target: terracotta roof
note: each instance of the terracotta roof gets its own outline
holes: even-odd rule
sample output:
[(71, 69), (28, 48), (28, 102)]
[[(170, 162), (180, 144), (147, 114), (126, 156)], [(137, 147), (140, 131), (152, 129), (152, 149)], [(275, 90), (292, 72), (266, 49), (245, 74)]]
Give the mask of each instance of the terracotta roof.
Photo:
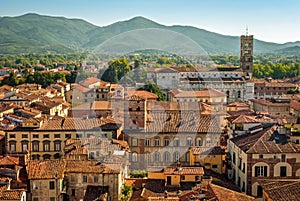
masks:
[(139, 178), (127, 178), (125, 182), (126, 184), (131, 186), (136, 189), (140, 189), (144, 186), (142, 185), (145, 184), (147, 179)]
[(167, 67), (163, 67), (161, 68), (151, 68), (150, 67), (149, 72), (162, 73), (177, 73), (178, 71), (172, 68)]
[(228, 107), (249, 107), (250, 109), (250, 107), (247, 103), (243, 102), (230, 102), (232, 103), (228, 103), (227, 106)]
[(15, 88), (21, 89), (25, 89), (36, 90), (42, 87), (42, 85), (38, 84), (32, 84), (27, 83), (19, 85)]
[(4, 86), (0, 86), (0, 89), (4, 89), (8, 91), (13, 91), (14, 88), (12, 86), (6, 85), (2, 85)]
[(154, 192), (146, 188), (143, 188), (137, 191), (133, 192), (132, 196), (130, 200), (145, 200), (145, 201), (149, 200), (149, 197), (156, 197), (160, 195), (160, 194)]
[(299, 200), (300, 190), (300, 180), (279, 180), (275, 179), (271, 180), (272, 179), (268, 180), (260, 180), (258, 181), (260, 185), (261, 185), (263, 189), (273, 201), (283, 201), (281, 200), (288, 201), (292, 201)]
[(144, 90), (127, 90), (129, 91), (125, 91), (125, 98), (131, 100), (146, 100), (150, 99), (157, 100), (158, 98), (159, 97), (155, 94)]
[(232, 123), (235, 124), (241, 124), (252, 123), (256, 123), (260, 122), (253, 117), (248, 115), (241, 115), (236, 117), (235, 117), (232, 119), (229, 118), (228, 120)]
[(100, 85), (100, 81), (101, 82), (103, 81), (95, 77), (90, 77), (80, 82), (80, 84), (87, 87), (92, 84), (98, 83), (98, 81)]
[(218, 118), (212, 115), (200, 114), (196, 112), (186, 111), (188, 112), (182, 112), (174, 111), (176, 112), (169, 111), (159, 112), (161, 111), (156, 112), (154, 111), (149, 113), (151, 119), (146, 128), (146, 132), (163, 133), (192, 132), (205, 133), (209, 132), (213, 133), (217, 133), (221, 132), (220, 125), (218, 121)]
[(296, 85), (292, 83), (280, 82), (266, 82), (265, 85), (265, 87), (280, 87), (295, 88), (296, 86)]
[(162, 196), (160, 197), (152, 197), (148, 198), (148, 201), (179, 201), (179, 200), (178, 196), (177, 198), (175, 197), (171, 197), (165, 198)]
[(265, 129), (259, 132), (252, 134), (243, 135), (235, 137), (236, 138), (230, 139), (233, 143), (234, 143), (241, 149), (245, 152), (249, 150), (255, 143), (259, 138), (263, 136), (264, 133), (268, 132), (273, 133), (276, 129), (276, 127), (274, 126)]
[(32, 107), (43, 112), (49, 112), (49, 110), (62, 104), (63, 103), (54, 101), (48, 99), (48, 100), (45, 99), (41, 101), (37, 101), (31, 104), (31, 108)]
[(195, 146), (190, 148), (191, 150), (194, 155), (203, 154), (211, 154), (209, 155), (218, 154), (225, 154), (224, 148), (223, 150), (222, 148), (218, 146), (212, 147), (211, 147)]
[(300, 112), (300, 102), (293, 102), (295, 103), (291, 103), (290, 107), (295, 110), (299, 112)]
[(20, 161), (19, 163), (19, 158), (10, 156), (1, 156), (0, 159), (0, 166), (9, 166), (14, 165), (12, 166), (19, 165)]
[[(0, 196), (0, 200), (21, 200), (24, 192), (26, 191), (23, 189), (12, 189), (10, 190), (5, 190), (1, 192)], [(7, 186), (6, 187), (7, 189)]]
[(174, 174), (179, 175), (204, 175), (204, 172), (203, 167), (168, 167), (164, 168), (164, 174), (167, 175), (176, 175)]
[(215, 195), (218, 201), (230, 201), (228, 200), (237, 201), (250, 201), (255, 200), (255, 198), (247, 195), (243, 193), (241, 193), (231, 190), (228, 189), (211, 183), (210, 182), (209, 186)]
[[(110, 118), (100, 118), (102, 119), (95, 118), (89, 119), (73, 118), (67, 117), (69, 118), (56, 118), (50, 119), (43, 123), (41, 127), (39, 128), (35, 128), (33, 129), (37, 131), (42, 130), (58, 130), (56, 131), (63, 130), (86, 130), (99, 129), (99, 127), (110, 130), (110, 129), (114, 130), (119, 128), (119, 123), (116, 123), (114, 119)], [(25, 128), (19, 127), (14, 127), (13, 130), (21, 130)], [(11, 128), (6, 128), (6, 130), (11, 130)]]
[(74, 90), (77, 90), (83, 92), (83, 93), (86, 92), (90, 91), (91, 89), (85, 87), (79, 84), (77, 84), (71, 88)]
[(112, 110), (112, 108), (111, 101), (94, 101), (92, 107), (93, 110)]
[(247, 152), (248, 153), (253, 153), (251, 154), (257, 153), (255, 154), (281, 153), (300, 153), (300, 145), (290, 142), (283, 142), (277, 143), (275, 138), (277, 137), (274, 130), (271, 129), (263, 134)]
[(268, 154), (275, 153), (273, 154), (280, 153), (299, 153), (300, 151), (300, 145), (291, 142), (287, 142), (284, 136), (279, 135), (277, 131), (277, 126), (275, 125), (273, 126), (265, 129), (257, 133), (253, 134), (248, 134), (239, 136), (232, 139), (230, 140), (233, 142), (240, 148), (245, 152), (251, 154)]
[(10, 110), (18, 106), (12, 103), (1, 103), (0, 106), (0, 113)]
[(178, 98), (197, 98), (201, 97), (205, 98), (216, 97), (224, 97), (228, 96), (224, 93), (214, 89), (210, 88), (209, 89), (197, 90), (188, 91), (174, 90), (169, 91), (169, 92), (173, 97)]
[(64, 160), (46, 160), (42, 161), (29, 161), (27, 167), (28, 179), (32, 180), (33, 179), (55, 179), (56, 177), (60, 179), (62, 179), (63, 178), (64, 170), (66, 163)]
[(201, 112), (201, 114), (205, 113), (207, 114), (211, 114), (215, 112), (212, 108), (212, 106), (202, 102), (178, 102), (160, 101), (148, 101), (147, 104), (147, 110), (150, 111), (177, 111), (177, 112), (181, 111), (185, 111), (196, 112), (196, 111)]
[(75, 155), (87, 155), (89, 150), (90, 151), (98, 150), (100, 155), (106, 155), (110, 152), (112, 153), (113, 151), (118, 150), (129, 150), (129, 146), (127, 142), (125, 141), (117, 140), (113, 140), (102, 138), (82, 138), (80, 139), (68, 139), (65, 146), (64, 150), (66, 154)]
[(254, 103), (256, 103), (267, 106), (289, 106), (290, 104), (291, 103), (279, 102), (272, 102), (268, 100), (262, 99), (251, 99), (250, 101)]
[(230, 116), (235, 117), (242, 115), (253, 115), (256, 113), (254, 111), (250, 110), (246, 109), (248, 110), (231, 111), (227, 111), (227, 112)]
[(103, 164), (97, 161), (93, 160), (87, 160), (83, 161), (79, 160), (67, 160), (66, 165), (66, 172), (71, 173), (99, 173), (114, 174), (118, 174), (120, 171), (120, 164), (117, 165)]
[(108, 187), (110, 186), (96, 186), (88, 185), (85, 191), (85, 195), (84, 196), (83, 201), (99, 201), (104, 199), (100, 199), (100, 198), (105, 195), (103, 194), (108, 192)]

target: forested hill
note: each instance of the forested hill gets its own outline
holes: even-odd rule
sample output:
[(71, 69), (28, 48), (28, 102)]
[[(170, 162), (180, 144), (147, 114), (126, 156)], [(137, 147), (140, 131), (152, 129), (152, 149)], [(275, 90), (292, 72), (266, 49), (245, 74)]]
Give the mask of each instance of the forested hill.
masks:
[[(69, 19), (62, 17), (56, 17), (44, 16), (36, 14), (27, 14), (17, 17), (0, 17), (0, 53), (65, 53), (90, 51), (106, 40), (125, 32), (137, 29), (154, 28), (164, 29), (180, 33), (192, 39), (203, 48), (206, 52), (214, 54), (231, 53), (238, 53), (239, 49), (239, 36), (227, 36), (220, 34), (211, 32), (191, 26), (165, 26), (150, 20), (143, 17), (136, 17), (126, 21), (117, 22), (108, 26), (99, 27), (80, 19)], [(295, 55), (299, 55), (300, 51), (298, 47), (300, 47), (300, 42), (294, 42), (282, 44), (271, 43), (258, 40), (255, 40), (255, 44), (254, 48), (256, 53), (277, 52), (281, 54)], [(289, 50), (292, 46), (293, 51)]]

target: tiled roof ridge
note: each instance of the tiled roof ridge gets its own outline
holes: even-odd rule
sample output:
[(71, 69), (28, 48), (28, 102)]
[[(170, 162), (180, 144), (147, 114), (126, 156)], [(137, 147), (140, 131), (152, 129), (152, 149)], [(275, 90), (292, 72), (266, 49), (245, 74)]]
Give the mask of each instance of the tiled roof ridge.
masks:
[(257, 144), (260, 140), (264, 145), (268, 151), (269, 153), (269, 151), (263, 141), (263, 137), (271, 132), (273, 133), (276, 129), (275, 130), (275, 126), (277, 129), (277, 125), (273, 125), (273, 126), (269, 128), (266, 132), (262, 134), (259, 138), (252, 146), (247, 152), (250, 152), (251, 149), (255, 149), (254, 148)]
[[(10, 156), (2, 156), (4, 157), (0, 158), (0, 161), (3, 160), (7, 159), (8, 160), (14, 164), (19, 165), (15, 162), (17, 161), (12, 160)], [(18, 158), (17, 157), (17, 159), (18, 159)]]
[[(238, 116), (232, 121), (233, 123), (243, 118), (248, 119), (246, 120), (251, 120), (255, 122), (258, 122), (255, 118), (251, 116), (246, 114), (243, 114)], [(247, 122), (246, 122), (244, 123), (249, 123)]]
[[(299, 180), (297, 181), (290, 181), (287, 183), (279, 186), (275, 186), (268, 188), (268, 190), (272, 190), (284, 187), (292, 186), (293, 185), (300, 182)], [(272, 183), (274, 183), (273, 181)]]
[(294, 147), (293, 147), (291, 143), (288, 143), (288, 144), (296, 154), (297, 150), (296, 151)]
[(243, 194), (242, 195), (244, 196), (252, 199), (253, 197), (246, 194), (235, 191), (221, 186), (211, 183), (209, 183), (209, 185), (212, 190), (214, 194), (216, 193), (214, 189), (215, 188), (211, 188), (213, 187), (220, 188), (224, 190), (229, 191), (233, 193)]
[(145, 189), (147, 188), (143, 188), (141, 193), (141, 197), (143, 197), (144, 192), (145, 194)]
[(277, 143), (275, 143), (276, 147), (280, 150), (281, 154), (283, 152), (280, 148)]

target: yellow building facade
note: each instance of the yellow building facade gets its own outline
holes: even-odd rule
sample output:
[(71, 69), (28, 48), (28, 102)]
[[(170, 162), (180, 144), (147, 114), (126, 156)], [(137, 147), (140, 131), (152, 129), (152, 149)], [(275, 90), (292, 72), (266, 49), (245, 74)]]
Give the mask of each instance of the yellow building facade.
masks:
[(218, 173), (222, 174), (226, 172), (225, 159), (226, 161), (226, 154), (224, 150), (220, 147), (216, 146), (217, 147), (207, 147), (193, 146), (195, 147), (191, 147), (189, 151), (190, 155), (190, 165), (193, 166), (201, 166), (211, 170)]

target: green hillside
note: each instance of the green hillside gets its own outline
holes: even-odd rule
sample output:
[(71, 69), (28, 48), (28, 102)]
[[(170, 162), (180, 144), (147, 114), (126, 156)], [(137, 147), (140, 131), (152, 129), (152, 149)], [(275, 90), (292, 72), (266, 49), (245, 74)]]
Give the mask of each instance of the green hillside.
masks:
[[(202, 47), (206, 52), (215, 54), (228, 53), (234, 53), (238, 54), (239, 50), (239, 36), (227, 36), (190, 26), (165, 26), (145, 18), (141, 17), (136, 17), (126, 21), (122, 21), (103, 27), (98, 27), (80, 19), (69, 19), (62, 17), (56, 17), (44, 16), (36, 14), (27, 14), (17, 17), (0, 17), (0, 53), (61, 53), (76, 52), (91, 51), (105, 41), (120, 34), (137, 29), (145, 29), (150, 28), (163, 29), (180, 33), (190, 38)], [(258, 40), (255, 40), (254, 48), (256, 53), (260, 53), (275, 52), (287, 54), (300, 54), (299, 48), (294, 48), (291, 52), (288, 47), (300, 47), (300, 42), (293, 42), (282, 44), (271, 43)], [(132, 45), (124, 41), (125, 46)], [(141, 40), (140, 36), (136, 41)]]

